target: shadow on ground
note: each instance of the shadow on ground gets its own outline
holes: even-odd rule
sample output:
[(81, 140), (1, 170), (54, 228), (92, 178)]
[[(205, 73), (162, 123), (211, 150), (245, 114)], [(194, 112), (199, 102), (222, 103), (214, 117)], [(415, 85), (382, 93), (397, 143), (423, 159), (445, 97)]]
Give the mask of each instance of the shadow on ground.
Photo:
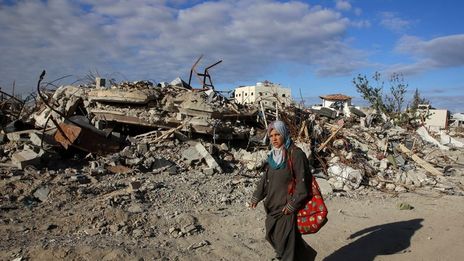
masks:
[(413, 219), (411, 220), (391, 223), (370, 227), (357, 232), (351, 235), (348, 239), (353, 239), (360, 237), (355, 241), (337, 250), (323, 260), (328, 261), (337, 261), (342, 260), (347, 261), (351, 260), (362, 261), (370, 261), (379, 255), (389, 255), (397, 253), (406, 249), (410, 246), (411, 238), (417, 230), (418, 230), (422, 227), (421, 223), (424, 219)]

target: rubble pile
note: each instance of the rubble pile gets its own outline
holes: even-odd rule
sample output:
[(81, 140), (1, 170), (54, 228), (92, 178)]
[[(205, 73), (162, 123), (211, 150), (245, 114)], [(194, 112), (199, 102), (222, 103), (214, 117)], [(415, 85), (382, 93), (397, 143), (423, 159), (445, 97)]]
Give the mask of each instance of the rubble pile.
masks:
[[(2, 107), (4, 126), (0, 139), (1, 143), (0, 194), (2, 234), (15, 245), (27, 244), (30, 238), (18, 237), (14, 233), (27, 234), (38, 239), (43, 246), (72, 245), (75, 238), (85, 241), (93, 237), (109, 237), (113, 244), (158, 245), (160, 256), (166, 255), (175, 243), (171, 239), (192, 237), (200, 240), (180, 251), (181, 255), (209, 245), (208, 233), (194, 214), (202, 212), (226, 213), (227, 205), (245, 206), (259, 177), (263, 173), (268, 147), (263, 143), (266, 125), (269, 121), (279, 118), (287, 122), (297, 145), (305, 151), (313, 166), (312, 172), (317, 177), (323, 193), (329, 196), (352, 196), (380, 191), (390, 193), (413, 192), (420, 188), (452, 195), (464, 195), (464, 156), (462, 142), (463, 133), (457, 127), (446, 133), (441, 133), (438, 139), (430, 135), (426, 129), (410, 130), (395, 125), (387, 118), (383, 119), (368, 112), (336, 117), (327, 117), (309, 110), (292, 107), (274, 109), (250, 105), (244, 106), (236, 104), (213, 90), (193, 89), (180, 79), (169, 83), (154, 84), (148, 81), (126, 82), (106, 88), (101, 86), (63, 86), (45, 95), (27, 110), (11, 111), (12, 106)], [(39, 235), (44, 231), (62, 239), (51, 241)], [(60, 217), (46, 216), (55, 211), (65, 213)]]
[[(203, 158), (207, 165), (207, 171), (214, 173), (231, 172), (244, 166), (249, 171), (259, 170), (265, 161), (267, 149), (262, 143), (267, 123), (279, 116), (288, 123), (294, 138), (305, 151), (314, 168), (314, 174), (327, 180), (334, 191), (350, 191), (368, 188), (400, 192), (411, 191), (416, 187), (436, 185), (442, 176), (450, 176), (462, 163), (462, 157), (446, 155), (461, 150), (463, 146), (456, 128), (448, 134), (443, 132), (436, 138), (430, 135), (427, 129), (420, 127), (412, 131), (393, 124), (386, 116), (367, 111), (347, 117), (342, 114), (338, 118), (326, 117), (311, 110), (303, 110), (293, 107), (277, 109), (248, 105), (244, 106), (235, 103), (211, 89), (194, 89), (179, 78), (169, 83), (154, 84), (148, 81), (124, 82), (108, 87), (95, 85), (75, 86), (61, 86), (53, 92), (44, 92), (46, 99), (39, 99), (32, 114), (26, 115), (17, 114), (17, 118), (4, 125), (2, 153), (2, 163), (21, 170), (30, 167), (53, 169), (64, 151), (70, 154), (90, 153), (94, 167), (90, 172), (103, 174), (117, 170), (159, 173), (167, 170), (173, 174), (194, 169)], [(176, 150), (165, 149), (165, 141), (175, 142)], [(3, 114), (12, 116), (11, 106), (7, 106)], [(448, 193), (462, 193), (457, 188)], [(204, 147), (205, 142), (209, 142), (208, 148)]]

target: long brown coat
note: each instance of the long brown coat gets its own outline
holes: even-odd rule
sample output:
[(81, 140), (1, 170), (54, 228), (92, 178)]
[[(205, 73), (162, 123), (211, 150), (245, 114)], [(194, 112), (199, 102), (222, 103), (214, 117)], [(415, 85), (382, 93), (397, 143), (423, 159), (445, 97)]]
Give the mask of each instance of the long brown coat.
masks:
[[(288, 160), (285, 168), (275, 170), (271, 168), (268, 169), (261, 179), (253, 195), (252, 203), (257, 203), (264, 199), (264, 207), (267, 215), (265, 223), (266, 231), (266, 239), (272, 246), (276, 252), (276, 257), (286, 261), (303, 261), (314, 260), (317, 253), (303, 239), (297, 228), (296, 219), (297, 210), (303, 206), (310, 195), (309, 186), (312, 179), (307, 158), (303, 151), (295, 146), (290, 147), (293, 168), (293, 172), (296, 182), (295, 190), (292, 196), (288, 194), (288, 187), (292, 180), (292, 174), (288, 167)], [(292, 213), (285, 215), (282, 210), (286, 208)]]

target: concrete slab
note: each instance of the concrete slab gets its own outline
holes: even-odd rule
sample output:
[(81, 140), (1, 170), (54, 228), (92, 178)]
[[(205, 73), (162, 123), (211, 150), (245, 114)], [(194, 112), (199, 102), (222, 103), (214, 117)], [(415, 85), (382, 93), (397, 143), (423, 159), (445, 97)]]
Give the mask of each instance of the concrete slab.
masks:
[(32, 150), (27, 149), (22, 151), (16, 152), (11, 156), (12, 163), (20, 169), (24, 169), (25, 167), (30, 165), (35, 166), (39, 165), (40, 164), (41, 154), (37, 153), (36, 152)]

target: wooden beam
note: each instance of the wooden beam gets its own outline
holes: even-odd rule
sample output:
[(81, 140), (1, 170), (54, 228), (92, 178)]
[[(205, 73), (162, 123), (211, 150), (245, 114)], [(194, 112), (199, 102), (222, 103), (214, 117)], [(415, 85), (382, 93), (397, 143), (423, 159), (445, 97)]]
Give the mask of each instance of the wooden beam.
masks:
[(443, 173), (438, 170), (429, 163), (422, 159), (407, 148), (403, 145), (405, 144), (399, 144), (398, 147), (400, 151), (404, 153), (422, 167), (426, 170), (432, 174), (436, 176), (443, 176)]

